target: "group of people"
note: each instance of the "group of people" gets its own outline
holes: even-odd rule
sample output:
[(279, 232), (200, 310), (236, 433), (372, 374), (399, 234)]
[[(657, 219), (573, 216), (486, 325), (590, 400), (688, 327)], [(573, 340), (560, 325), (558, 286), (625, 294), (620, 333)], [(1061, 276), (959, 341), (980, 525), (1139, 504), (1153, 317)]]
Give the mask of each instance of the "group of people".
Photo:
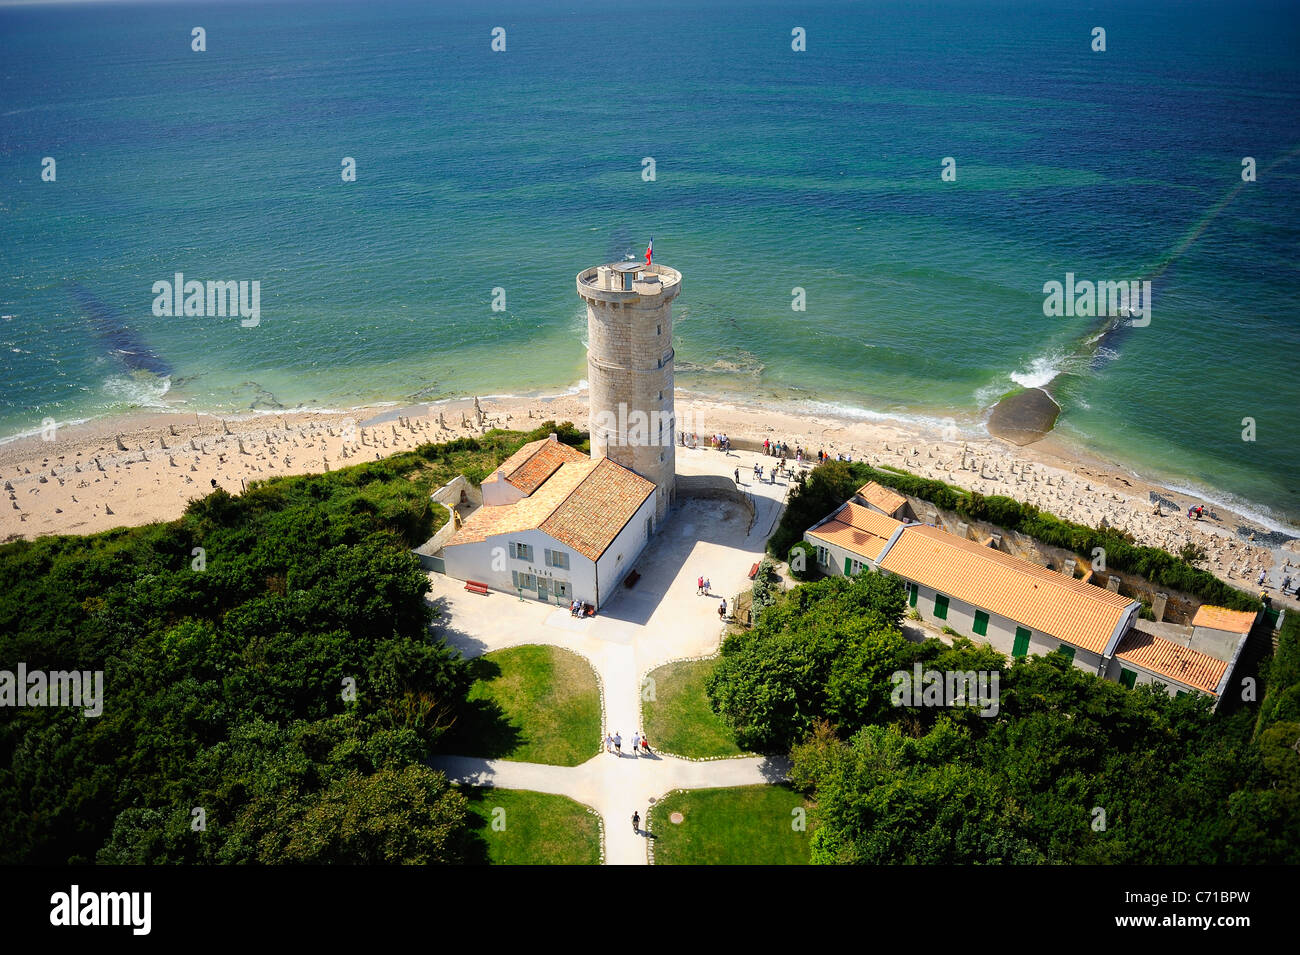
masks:
[[(651, 752), (647, 738), (638, 730), (633, 736), (631, 742), (633, 755), (651, 756)], [(605, 751), (621, 757), (622, 753), (621, 749), (622, 741), (621, 735), (616, 731), (612, 735), (607, 733), (604, 742)]]
[[(710, 444), (712, 448), (730, 452), (731, 448), (730, 439), (727, 434), (712, 434), (710, 438)], [(680, 446), (694, 448), (698, 447), (699, 441), (698, 434), (681, 431), (679, 435)]]
[(577, 599), (575, 599), (571, 602), (570, 609), (571, 616), (580, 617), (583, 615), (584, 605), (582, 601)]

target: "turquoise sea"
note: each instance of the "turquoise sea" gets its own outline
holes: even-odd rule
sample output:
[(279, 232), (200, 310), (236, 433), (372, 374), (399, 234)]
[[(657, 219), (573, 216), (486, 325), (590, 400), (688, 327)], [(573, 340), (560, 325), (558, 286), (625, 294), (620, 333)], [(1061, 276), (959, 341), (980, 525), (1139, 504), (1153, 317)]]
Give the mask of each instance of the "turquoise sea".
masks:
[[(969, 428), (1012, 386), (1049, 383), (1062, 404), (1061, 435), (1144, 474), (1292, 524), (1300, 523), (1300, 295), (1300, 7), (1290, 2), (1139, 0), (1088, 3), (994, 2), (773, 3), (367, 2), (102, 4), (0, 6), (0, 437), (35, 431), (47, 416), (65, 422), (155, 407), (223, 412), (424, 401), (464, 395), (565, 391), (584, 377), (584, 314), (573, 283), (581, 268), (645, 251), (685, 275), (674, 318), (680, 387), (699, 392), (809, 403), (854, 414), (954, 418)], [(1043, 284), (1070, 273), (1097, 282), (1155, 277), (1151, 323), (1079, 352), (1095, 321), (1043, 315)], [(233, 317), (155, 317), (152, 285), (179, 272), (192, 279), (260, 281), (261, 324), (246, 329)], [(1255, 159), (1258, 181), (1242, 184), (1242, 157)], [(356, 159), (356, 182), (341, 180), (343, 157)], [(941, 181), (943, 157), (955, 159), (957, 181)], [(193, 27), (205, 29), (206, 51), (191, 50)], [(505, 28), (506, 51), (492, 51), (493, 28)], [(1096, 26), (1106, 29), (1106, 52), (1091, 49)], [(55, 159), (56, 181), (42, 181), (43, 158)], [(805, 289), (807, 310), (792, 310), (793, 288)], [(806, 31), (806, 51), (791, 50), (794, 28)], [(1242, 441), (1243, 418), (1254, 419), (1255, 441)], [(494, 288), (505, 290), (506, 310), (493, 311)]]

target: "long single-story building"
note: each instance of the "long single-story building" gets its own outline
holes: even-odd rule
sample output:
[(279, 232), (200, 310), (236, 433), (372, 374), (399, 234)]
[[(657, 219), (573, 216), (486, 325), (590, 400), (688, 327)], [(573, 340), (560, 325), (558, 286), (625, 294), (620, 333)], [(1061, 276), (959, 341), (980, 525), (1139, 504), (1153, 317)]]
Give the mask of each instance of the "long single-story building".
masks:
[(575, 599), (597, 607), (609, 599), (632, 566), (654, 531), (655, 484), (606, 458), (593, 460), (552, 437), (526, 444), (482, 483), (483, 505), (472, 513), (442, 550), (446, 573), (455, 579), (479, 581), (494, 589), (565, 606)]
[(908, 586), (908, 603), (926, 620), (984, 640), (1014, 658), (1060, 651), (1073, 659), (1075, 665), (1102, 676), (1120, 640), (1128, 631), (1140, 610), (1140, 602), (928, 525), (915, 524), (904, 527), (880, 558), (879, 569), (903, 578)]
[(1081, 668), (1131, 688), (1140, 683), (1162, 684), (1171, 695), (1194, 691), (1220, 699), (1259, 614), (1202, 606), (1188, 628), (1166, 626), (1168, 638), (1138, 627), (1140, 604), (1135, 600), (930, 525), (897, 520), (893, 515), (906, 516), (906, 499), (877, 485), (867, 484), (837, 510), (807, 530), (803, 538), (815, 548), (820, 569), (829, 576), (854, 576), (866, 568), (898, 576), (906, 585), (909, 606), (926, 621), (984, 641), (1013, 658), (1060, 651)]

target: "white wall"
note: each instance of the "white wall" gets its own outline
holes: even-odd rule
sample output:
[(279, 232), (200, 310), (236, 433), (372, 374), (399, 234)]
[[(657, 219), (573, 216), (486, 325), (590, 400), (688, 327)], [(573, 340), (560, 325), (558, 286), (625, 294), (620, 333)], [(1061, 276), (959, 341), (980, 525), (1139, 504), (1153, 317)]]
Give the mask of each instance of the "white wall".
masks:
[(852, 552), (841, 546), (812, 537), (810, 533), (805, 533), (804, 540), (815, 548), (820, 547), (825, 549), (831, 557), (830, 563), (825, 563), (820, 565), (824, 573), (830, 576), (844, 576), (845, 558), (858, 561), (873, 570), (877, 569), (876, 561), (871, 561), (856, 553)]
[(1106, 673), (1106, 678), (1119, 683), (1122, 669), (1131, 671), (1136, 674), (1135, 685), (1154, 683), (1164, 684), (1167, 694), (1172, 697), (1177, 695), (1178, 691), (1201, 694), (1201, 690), (1174, 680), (1171, 677), (1155, 673), (1131, 662), (1112, 657), (1109, 663)]
[[(491, 588), (516, 595), (512, 571), (534, 574), (538, 577), (569, 582), (571, 595), (586, 602), (595, 602), (595, 563), (541, 531), (534, 529), (514, 533), (495, 535), (481, 542), (449, 545), (443, 549), (446, 574), (456, 579), (481, 581)], [(568, 570), (546, 566), (545, 548), (569, 554)], [(529, 561), (510, 558), (509, 542), (531, 545), (533, 559)], [(524, 598), (537, 599), (536, 591), (524, 590)], [(552, 588), (549, 603), (557, 603)], [(558, 602), (567, 606), (569, 597)]]
[[(986, 637), (974, 631), (975, 609), (981, 609), (950, 595), (946, 620), (934, 616), (935, 590), (918, 584), (918, 599), (916, 607), (923, 619), (939, 627), (947, 626), (977, 643), (987, 643), (1010, 658), (1013, 652), (1016, 629), (1025, 625), (1009, 618), (990, 612)], [(1054, 636), (1026, 626), (1030, 633), (1028, 655), (1045, 655), (1056, 650), (1063, 642)], [(1075, 647), (1074, 665), (1093, 674), (1098, 674), (1102, 659), (1100, 654)], [(912, 609), (909, 603), (907, 613)]]
[(634, 516), (596, 562), (596, 575), (598, 582), (598, 592), (594, 601), (589, 597), (584, 599), (600, 604), (609, 601), (615, 594), (625, 575), (633, 566), (648, 541), (645, 521), (655, 515), (657, 503), (656, 496), (652, 494), (643, 503)]

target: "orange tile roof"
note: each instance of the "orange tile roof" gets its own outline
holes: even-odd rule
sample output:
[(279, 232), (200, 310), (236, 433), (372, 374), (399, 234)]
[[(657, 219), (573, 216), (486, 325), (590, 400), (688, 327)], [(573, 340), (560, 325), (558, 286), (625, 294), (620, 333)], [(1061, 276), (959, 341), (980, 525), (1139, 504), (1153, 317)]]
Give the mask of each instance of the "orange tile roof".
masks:
[(566, 461), (530, 496), (512, 504), (479, 507), (445, 546), (480, 542), (496, 535), (539, 529), (592, 560), (599, 558), (655, 489), (655, 484), (606, 458), (594, 461), (579, 453), (580, 461)]
[(600, 556), (656, 488), (653, 483), (606, 458), (600, 458), (592, 471), (541, 526), (543, 531), (593, 560)]
[(1228, 665), (1226, 661), (1219, 660), (1204, 653), (1133, 628), (1121, 641), (1116, 652), (1117, 657), (1175, 681), (1210, 693), (1214, 693)]
[(997, 614), (1091, 652), (1102, 653), (1123, 616), (1136, 602), (1120, 595), (954, 535), (928, 525), (908, 525), (880, 561), (880, 568), (917, 582), (986, 611)]
[(547, 438), (527, 443), (503, 462), (484, 483), (495, 481), (497, 471), (504, 472), (506, 481), (521, 490), (526, 495), (530, 495), (557, 471), (561, 465), (568, 462), (580, 462), (586, 460), (588, 456), (564, 443)]
[(898, 508), (907, 503), (907, 499), (902, 495), (873, 481), (872, 480), (857, 490), (857, 494), (872, 505), (892, 516)]
[(831, 519), (808, 532), (809, 536), (840, 547), (871, 561), (877, 560), (881, 551), (894, 531), (903, 525), (899, 521), (858, 504), (849, 501)]
[(1245, 611), (1235, 611), (1218, 606), (1202, 605), (1196, 612), (1192, 620), (1192, 625), (1239, 634), (1249, 633), (1256, 619), (1256, 613)]
[(539, 528), (565, 499), (594, 469), (596, 462), (584, 461), (565, 464), (535, 493), (512, 504), (481, 506), (472, 513), (446, 546), (480, 542), (492, 536)]

